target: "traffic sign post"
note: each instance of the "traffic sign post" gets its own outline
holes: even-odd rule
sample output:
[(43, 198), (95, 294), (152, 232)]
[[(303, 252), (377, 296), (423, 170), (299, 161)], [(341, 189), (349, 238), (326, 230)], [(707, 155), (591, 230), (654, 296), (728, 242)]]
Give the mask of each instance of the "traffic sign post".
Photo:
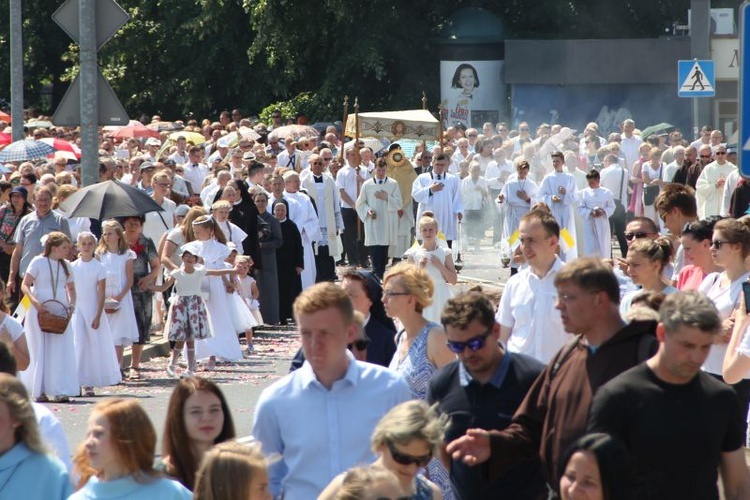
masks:
[(740, 7), (740, 36), (739, 69), (739, 108), (738, 153), (739, 171), (744, 178), (750, 180), (750, 64), (744, 58), (746, 51), (750, 46), (750, 6), (750, 2), (746, 0)]
[(696, 60), (682, 60), (678, 61), (678, 97), (715, 97), (714, 61), (710, 60)]
[(127, 113), (98, 69), (97, 52), (117, 31), (130, 17), (114, 0), (67, 0), (51, 17), (79, 45), (80, 61), (79, 73), (67, 91), (52, 118), (53, 124), (70, 126), (81, 125), (82, 157), (82, 181), (85, 186), (98, 182), (98, 125), (126, 125), (129, 119)]

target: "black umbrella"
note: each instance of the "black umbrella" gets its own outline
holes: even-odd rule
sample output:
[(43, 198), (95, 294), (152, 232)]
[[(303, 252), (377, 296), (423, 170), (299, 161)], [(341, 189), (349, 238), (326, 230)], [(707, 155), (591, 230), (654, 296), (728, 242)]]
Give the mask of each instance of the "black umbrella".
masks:
[(117, 217), (137, 216), (150, 212), (163, 210), (150, 196), (143, 191), (122, 182), (113, 180), (95, 184), (81, 189), (73, 194), (61, 204), (68, 217), (86, 217), (101, 220), (111, 219)]

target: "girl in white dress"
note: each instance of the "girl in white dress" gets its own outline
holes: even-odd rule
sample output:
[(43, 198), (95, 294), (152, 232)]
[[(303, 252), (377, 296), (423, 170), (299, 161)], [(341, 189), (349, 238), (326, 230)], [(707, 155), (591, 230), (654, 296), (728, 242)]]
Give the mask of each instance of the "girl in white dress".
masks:
[(447, 284), (457, 284), (457, 273), (454, 266), (451, 253), (438, 244), (438, 221), (434, 219), (431, 212), (425, 211), (419, 221), (419, 231), (422, 243), (419, 247), (408, 250), (405, 255), (408, 261), (426, 270), (433, 281), (435, 289), (432, 298), (432, 304), (423, 310), (423, 316), (428, 320), (440, 324), (440, 316), (445, 303), (452, 295), (451, 291)]
[(170, 378), (176, 377), (177, 363), (184, 346), (187, 345), (188, 368), (182, 373), (181, 377), (193, 376), (197, 369), (195, 353), (195, 340), (208, 339), (214, 335), (201, 288), (203, 280), (206, 276), (217, 276), (226, 275), (236, 272), (234, 268), (226, 269), (208, 269), (202, 265), (197, 265), (197, 256), (184, 248), (179, 251), (183, 263), (180, 268), (170, 271), (168, 280), (161, 286), (151, 285), (151, 289), (155, 291), (162, 291), (175, 283), (175, 291), (165, 327), (170, 341), (174, 343), (171, 360), (167, 368), (167, 373)]
[(97, 257), (106, 270), (105, 301), (105, 308), (121, 372), (124, 348), (133, 344), (138, 338), (138, 327), (136, 321), (131, 290), (134, 278), (133, 265), (136, 255), (128, 246), (125, 240), (122, 226), (116, 220), (107, 220), (102, 223), (102, 236), (96, 251)]
[[(43, 332), (38, 322), (38, 312), (47, 309), (57, 315), (63, 315), (71, 308), (75, 308), (76, 294), (70, 264), (64, 259), (69, 254), (71, 246), (69, 238), (63, 233), (55, 231), (48, 234), (44, 247), (43, 255), (33, 258), (24, 276), (21, 286), (22, 293), (29, 298), (32, 306), (25, 318), (25, 329), (30, 355), (30, 366), (21, 376), (31, 395), (41, 402), (47, 402), (51, 396), (57, 402), (69, 402), (69, 396), (78, 394), (79, 388), (73, 329), (70, 323), (63, 334), (55, 334)], [(56, 300), (63, 305), (48, 301)]]
[[(214, 369), (217, 357), (230, 361), (239, 361), (243, 359), (242, 351), (232, 320), (227, 298), (228, 290), (221, 276), (206, 276), (203, 281), (203, 290), (207, 292), (209, 297), (205, 300), (209, 315), (209, 319), (214, 336), (196, 343), (196, 359), (209, 359), (205, 369), (210, 371)], [(230, 250), (226, 243), (226, 238), (211, 215), (197, 217), (192, 223), (192, 228), (196, 240), (184, 245), (185, 249), (202, 259), (207, 269), (224, 270), (224, 260), (230, 255)]]
[[(238, 278), (235, 274), (234, 276), (226, 276), (223, 278), (227, 284), (227, 299), (231, 317), (235, 329), (235, 333), (239, 334), (244, 333), (248, 342), (248, 352), (253, 352), (252, 343), (252, 328), (258, 325), (258, 324), (248, 305), (243, 299), (240, 293), (241, 286)], [(235, 246), (230, 241), (228, 244), (232, 253), (223, 266), (230, 269), (236, 266), (237, 251), (231, 247)]]
[(248, 236), (242, 229), (229, 220), (229, 215), (232, 209), (232, 204), (225, 200), (219, 200), (211, 205), (212, 214), (221, 230), (225, 234), (228, 243), (233, 243), (238, 250), (238, 253), (242, 254), (243, 242)]
[[(249, 274), (253, 264), (251, 257), (247, 256), (239, 256), (236, 260), (236, 265), (238, 272), (237, 278), (240, 286), (239, 292), (243, 300), (248, 306), (258, 325), (263, 325), (263, 320), (258, 299), (259, 297), (259, 290), (255, 279)], [(253, 342), (248, 342), (248, 349), (252, 351), (251, 346)]]
[(93, 257), (97, 243), (95, 236), (89, 232), (80, 232), (76, 243), (80, 252), (78, 258), (71, 265), (78, 302), (72, 320), (78, 369), (79, 382), (82, 386), (82, 394), (87, 397), (95, 395), (93, 388), (114, 385), (120, 382), (122, 378), (107, 318), (103, 315), (106, 285), (106, 271), (102, 263)]

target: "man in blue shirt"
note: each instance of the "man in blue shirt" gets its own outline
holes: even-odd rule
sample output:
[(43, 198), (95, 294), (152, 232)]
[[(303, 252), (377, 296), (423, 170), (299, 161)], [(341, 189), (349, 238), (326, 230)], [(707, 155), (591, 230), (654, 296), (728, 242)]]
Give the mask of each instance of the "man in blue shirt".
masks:
[(316, 497), (335, 476), (353, 466), (374, 461), (375, 456), (370, 448), (370, 435), (381, 417), (394, 406), (410, 399), (410, 391), (405, 381), (398, 375), (383, 367), (355, 360), (346, 347), (355, 340), (356, 329), (353, 320), (353, 305), (346, 291), (331, 283), (319, 283), (300, 294), (294, 304), (294, 316), (299, 328), (305, 360), (303, 366), (264, 390), (257, 405), (253, 425), (253, 436), (261, 442), (265, 454), (282, 456), (269, 467), (270, 491), (276, 498), (283, 494), (285, 500), (308, 500)]
[[(430, 382), (427, 399), (430, 404), (437, 403), (439, 412), (449, 414), (451, 423), (446, 433), (446, 443), (464, 435), (469, 428), (481, 428), (487, 430), (501, 430), (506, 428), (533, 383), (545, 367), (542, 363), (524, 354), (506, 352), (499, 342), (500, 326), (495, 320), (493, 306), (484, 294), (475, 291), (462, 294), (447, 302), (441, 317), (450, 350), (458, 355), (459, 359), (443, 367), (434, 374)], [(450, 461), (450, 478), (456, 498), (477, 500), (499, 498), (546, 498), (547, 490), (538, 458), (513, 466), (497, 478), (488, 479), (480, 467), (468, 466), (460, 460), (452, 460), (446, 455), (443, 460)]]

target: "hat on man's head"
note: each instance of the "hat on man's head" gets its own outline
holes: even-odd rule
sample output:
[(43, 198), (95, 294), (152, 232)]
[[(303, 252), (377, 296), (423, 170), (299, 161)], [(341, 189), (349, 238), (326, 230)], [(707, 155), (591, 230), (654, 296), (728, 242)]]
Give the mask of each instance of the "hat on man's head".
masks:
[(154, 164), (152, 162), (148, 161), (144, 161), (140, 166), (140, 170), (143, 170), (151, 168), (154, 169), (156, 168)]
[(243, 154), (242, 159), (245, 161), (252, 161), (256, 159), (256, 155), (251, 151), (248, 151)]
[(159, 147), (162, 144), (160, 140), (152, 137), (152, 138), (147, 139), (145, 143), (146, 146), (155, 146)]

